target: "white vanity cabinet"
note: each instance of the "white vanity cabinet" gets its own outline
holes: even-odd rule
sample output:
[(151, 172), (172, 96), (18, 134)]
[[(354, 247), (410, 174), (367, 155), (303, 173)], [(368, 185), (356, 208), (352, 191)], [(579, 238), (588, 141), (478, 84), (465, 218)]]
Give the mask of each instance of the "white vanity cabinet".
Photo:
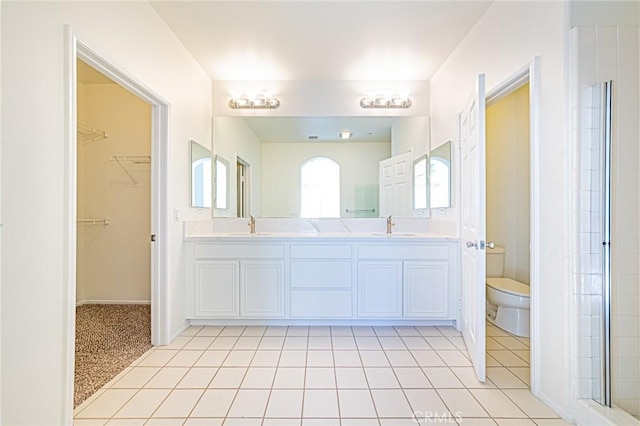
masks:
[(457, 241), (452, 239), (377, 237), (368, 238), (274, 237), (225, 237), (188, 240), (186, 245), (187, 318), (202, 323), (210, 322), (276, 324), (289, 323), (293, 324), (394, 323), (420, 323), (447, 324), (458, 320), (459, 276)]

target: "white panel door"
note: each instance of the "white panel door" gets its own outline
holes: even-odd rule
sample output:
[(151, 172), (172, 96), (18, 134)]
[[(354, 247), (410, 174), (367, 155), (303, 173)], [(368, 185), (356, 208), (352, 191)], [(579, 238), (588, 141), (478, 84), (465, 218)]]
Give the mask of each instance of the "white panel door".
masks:
[(239, 305), (238, 299), (239, 291), (239, 261), (198, 261), (195, 266), (196, 284), (196, 310), (195, 314), (199, 317), (237, 317)]
[(461, 151), (461, 211), (462, 315), (462, 334), (478, 378), (481, 382), (485, 382), (485, 367), (486, 363), (485, 348), (485, 321), (486, 299), (485, 281), (486, 257), (485, 246), (486, 234), (485, 211), (486, 198), (485, 167), (485, 85), (484, 73), (477, 77), (475, 89), (462, 112), (458, 116), (458, 128)]
[(386, 217), (391, 215), (400, 216), (412, 216), (412, 202), (411, 198), (413, 181), (412, 180), (412, 167), (413, 155), (410, 151), (387, 159), (380, 162), (379, 170), (380, 182), (380, 203), (381, 217)]
[(285, 296), (284, 261), (241, 261), (240, 295), (241, 305), (240, 312), (240, 316), (279, 317), (285, 316)]

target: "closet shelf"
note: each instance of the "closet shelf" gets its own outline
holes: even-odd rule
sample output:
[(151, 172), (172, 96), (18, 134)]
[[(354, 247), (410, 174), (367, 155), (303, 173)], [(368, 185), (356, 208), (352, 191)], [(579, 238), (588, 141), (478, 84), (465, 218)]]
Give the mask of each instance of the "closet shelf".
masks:
[(151, 164), (151, 156), (147, 155), (117, 155), (115, 156), (111, 156), (110, 159), (111, 161), (115, 161), (124, 172), (127, 175), (134, 185), (138, 184), (137, 180), (130, 173), (125, 166), (126, 163), (139, 164)]
[(95, 128), (84, 123), (78, 122), (77, 125), (77, 136), (78, 142), (85, 144), (91, 143), (100, 140), (108, 138), (109, 136), (108, 132), (101, 130)]
[(94, 218), (90, 219), (88, 218), (86, 219), (78, 219), (77, 222), (78, 224), (97, 225), (109, 225), (110, 223), (110, 219), (106, 218)]

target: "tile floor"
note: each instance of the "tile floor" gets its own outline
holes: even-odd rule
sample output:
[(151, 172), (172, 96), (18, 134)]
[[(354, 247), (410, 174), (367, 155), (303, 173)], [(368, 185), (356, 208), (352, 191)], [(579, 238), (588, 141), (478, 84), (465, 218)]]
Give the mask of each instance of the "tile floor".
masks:
[(212, 426), (220, 425), (305, 426), (398, 426), (435, 423), (471, 425), (530, 425), (551, 426), (567, 424), (529, 392), (529, 341), (487, 325), (487, 382), (478, 383), (461, 335), (452, 327), (228, 327), (206, 326), (189, 328), (170, 345), (152, 349), (76, 409), (74, 413), (76, 426), (113, 425), (159, 425)]

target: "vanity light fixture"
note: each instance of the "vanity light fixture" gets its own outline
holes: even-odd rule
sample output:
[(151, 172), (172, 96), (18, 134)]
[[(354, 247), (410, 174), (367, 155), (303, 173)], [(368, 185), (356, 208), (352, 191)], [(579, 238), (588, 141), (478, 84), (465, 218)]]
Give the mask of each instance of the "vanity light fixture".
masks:
[(349, 131), (344, 131), (340, 132), (340, 138), (343, 139), (348, 139), (352, 137), (353, 132)]
[(395, 95), (390, 96), (380, 95), (374, 96), (365, 96), (360, 102), (360, 106), (363, 108), (403, 108), (405, 109), (411, 107), (412, 102), (409, 98), (405, 96)]
[(280, 101), (275, 97), (271, 96), (265, 92), (264, 92), (251, 96), (244, 94), (238, 96), (234, 96), (229, 101), (229, 107), (233, 109), (274, 109), (280, 107)]

